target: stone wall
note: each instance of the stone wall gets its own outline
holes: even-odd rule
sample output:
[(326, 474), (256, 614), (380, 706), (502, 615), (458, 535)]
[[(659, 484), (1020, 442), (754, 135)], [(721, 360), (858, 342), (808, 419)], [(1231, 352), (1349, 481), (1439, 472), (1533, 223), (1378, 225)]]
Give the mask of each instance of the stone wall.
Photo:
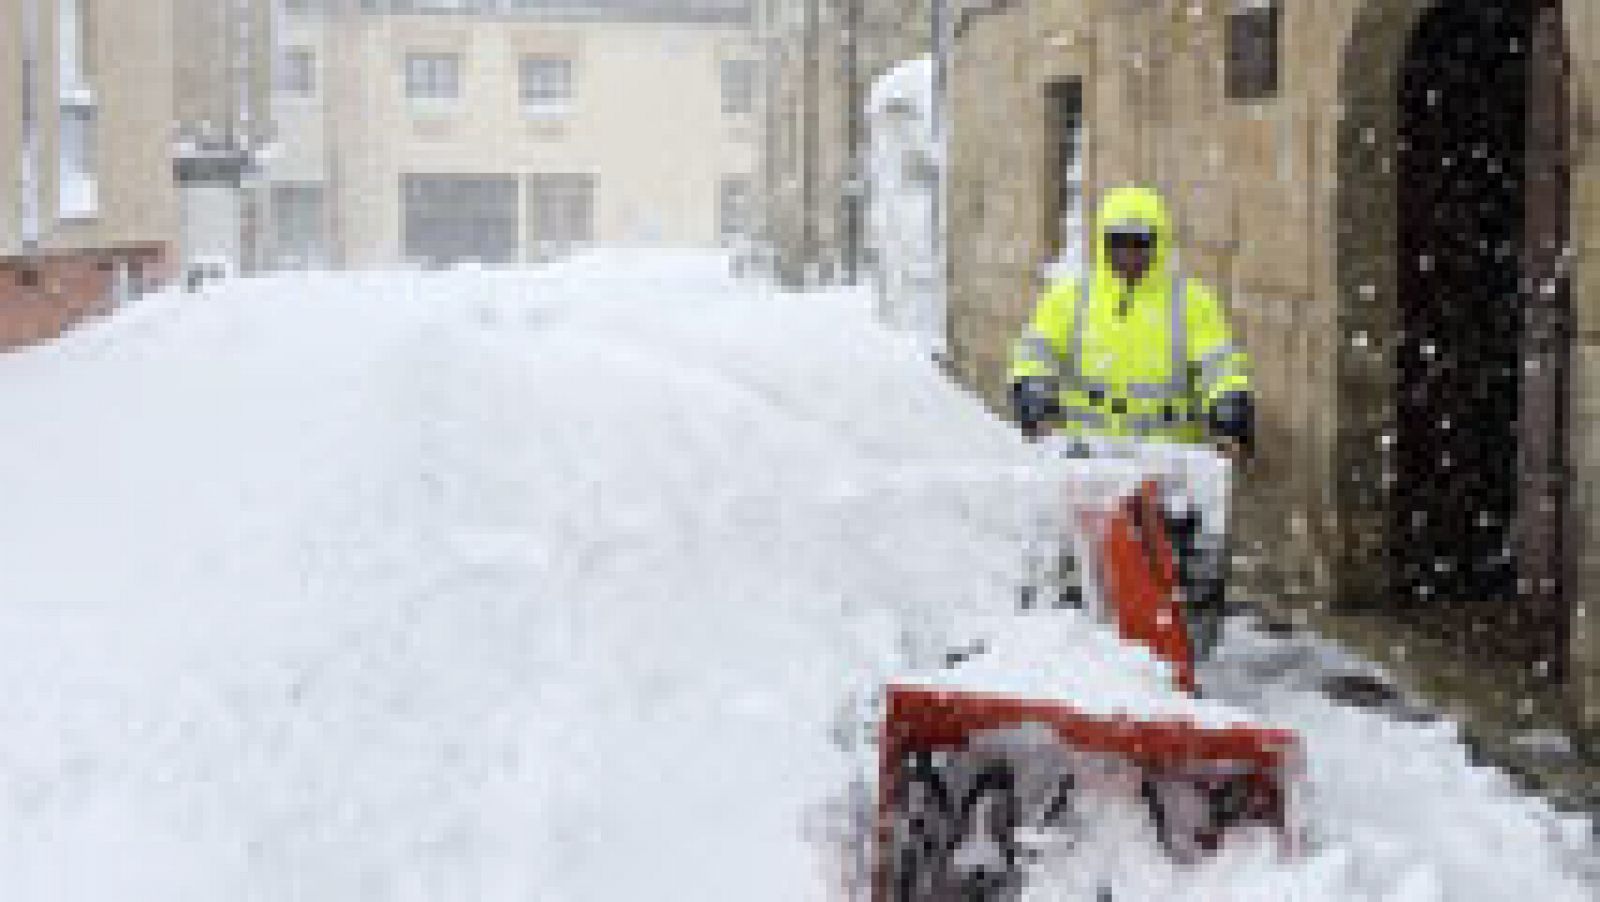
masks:
[(0, 70), (0, 253), (20, 248), (22, 241), (22, 178), (23, 156), (21, 68), (16, 62), (23, 56), (22, 11), (20, 3), (0, 3), (0, 59), (8, 61)]
[[(93, 217), (65, 222), (50, 215), (58, 206), (56, 161), (59, 157), (56, 121), (47, 121), (44, 131), (46, 223), (43, 247), (65, 251), (122, 245), (164, 243), (175, 240), (179, 229), (179, 202), (172, 171), (173, 59), (175, 53), (171, 0), (153, 0), (132, 4), (98, 1), (83, 5), (86, 15), (87, 75), (96, 96), (95, 144), (91, 153), (99, 184), (98, 210)], [(52, 67), (47, 65), (42, 97), (49, 97), (59, 90)]]
[[(61, 87), (56, 59), (58, 11), (54, 0), (36, 0), (40, 69), (34, 97), (38, 119), (38, 248), (53, 252), (173, 240), (178, 228), (178, 200), (171, 169), (173, 24), (170, 0), (154, 0), (133, 4), (98, 1), (83, 4), (83, 76), (93, 93), (95, 108), (90, 161), (97, 185), (97, 202), (91, 215), (75, 211), (72, 218), (60, 217), (58, 160)], [(22, 3), (6, 3), (0, 9), (0, 121), (0, 254), (21, 254), (24, 235), (21, 227), (22, 113), (21, 56)]]
[(955, 50), (949, 82), (951, 134), (947, 221), (950, 274), (950, 359), (961, 379), (995, 404), (1003, 395), (1007, 339), (1026, 315), (1039, 283), (1034, 269), (1045, 259), (1045, 215), (1039, 203), (1043, 135), (1035, 126), (1042, 113), (1042, 102), (1034, 87), (1033, 62), (1038, 53), (1028, 37), (1027, 16), (1014, 13), (980, 19), (961, 38)]
[(1579, 607), (1574, 620), (1573, 651), (1589, 724), (1600, 724), (1600, 6), (1586, 0), (1567, 0), (1565, 13), (1573, 70), (1571, 82), (1572, 122), (1572, 259), (1574, 263), (1574, 304), (1577, 321), (1573, 381), (1575, 509), (1574, 526), (1579, 552), (1574, 571)]
[[(1037, 271), (1049, 254), (1049, 145), (1043, 97), (1050, 80), (1076, 76), (1084, 85), (1089, 196), (1127, 180), (1156, 184), (1170, 196), (1179, 222), (1183, 268), (1221, 288), (1254, 361), (1262, 411), (1262, 457), (1247, 479), (1237, 531), (1254, 559), (1245, 563), (1248, 587), (1260, 598), (1299, 612), (1382, 606), (1388, 589), (1381, 557), (1387, 545), (1389, 447), (1384, 438), (1393, 429), (1397, 299), (1396, 77), (1410, 31), (1431, 0), (1283, 0), (1280, 91), (1265, 101), (1227, 100), (1223, 83), (1227, 4), (1057, 0), (1003, 6), (973, 19), (957, 47), (952, 77), (951, 328), (955, 372), (999, 408), (1003, 395), (1006, 352), (1041, 286)], [(1573, 689), (1587, 688), (1590, 722), (1600, 723), (1600, 649), (1589, 600), (1600, 597), (1600, 491), (1593, 483), (1600, 457), (1600, 269), (1600, 153), (1596, 152), (1600, 10), (1583, 0), (1565, 0), (1573, 62), (1575, 305), (1579, 314), (1573, 377), (1575, 592)]]

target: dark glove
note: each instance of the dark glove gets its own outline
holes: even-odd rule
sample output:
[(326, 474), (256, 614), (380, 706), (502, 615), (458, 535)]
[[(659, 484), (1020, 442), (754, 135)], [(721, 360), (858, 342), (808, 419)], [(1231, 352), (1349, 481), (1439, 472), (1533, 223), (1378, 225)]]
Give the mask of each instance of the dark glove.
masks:
[(1012, 404), (1015, 417), (1025, 432), (1032, 433), (1037, 432), (1042, 424), (1059, 416), (1060, 410), (1058, 397), (1059, 391), (1055, 380), (1047, 377), (1023, 377), (1012, 384)]
[(1248, 454), (1253, 454), (1255, 435), (1255, 416), (1252, 396), (1245, 392), (1229, 392), (1216, 399), (1207, 411), (1206, 421), (1210, 434), (1215, 438), (1231, 441), (1238, 445)]

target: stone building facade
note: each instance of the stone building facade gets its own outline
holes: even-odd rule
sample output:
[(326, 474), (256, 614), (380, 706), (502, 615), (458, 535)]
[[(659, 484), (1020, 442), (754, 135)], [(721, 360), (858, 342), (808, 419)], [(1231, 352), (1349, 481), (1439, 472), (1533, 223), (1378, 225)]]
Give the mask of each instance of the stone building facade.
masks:
[(0, 5), (0, 348), (49, 339), (84, 317), (169, 276), (178, 216), (170, 164), (172, 109), (173, 22), (170, 0), (128, 3), (105, 0), (11, 0)]
[(1600, 7), (1588, 0), (1044, 0), (993, 3), (962, 18), (951, 65), (950, 340), (958, 376), (1000, 407), (1008, 349), (1064, 240), (1063, 207), (1076, 190), (1091, 200), (1107, 187), (1138, 180), (1164, 189), (1180, 221), (1183, 269), (1223, 289), (1254, 362), (1263, 416), (1260, 460), (1248, 476), (1239, 530), (1256, 554), (1241, 563), (1262, 600), (1350, 639), (1409, 674), (1415, 683), (1494, 722), (1600, 727)]
[(776, 269), (784, 282), (796, 285), (858, 280), (867, 265), (868, 246), (862, 165), (867, 142), (865, 109), (873, 82), (898, 63), (932, 52), (934, 0), (762, 0), (759, 24), (768, 62), (766, 90), (768, 100), (763, 170), (765, 239), (776, 254)]
[(278, 22), (280, 71), (273, 107), (281, 151), (268, 165), (267, 263), (277, 267), (447, 266), (467, 262), (504, 267), (537, 262), (570, 247), (594, 243), (708, 246), (749, 230), (758, 177), (761, 121), (759, 59), (752, 37), (749, 0), (554, 0), (537, 3), (503, 0), (461, 2), (323, 0), (287, 4)]

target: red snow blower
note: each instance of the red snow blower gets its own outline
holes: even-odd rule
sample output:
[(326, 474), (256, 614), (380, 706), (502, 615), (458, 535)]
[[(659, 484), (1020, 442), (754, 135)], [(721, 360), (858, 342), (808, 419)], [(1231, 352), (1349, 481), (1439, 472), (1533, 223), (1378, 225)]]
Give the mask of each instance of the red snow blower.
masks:
[[(1159, 714), (1153, 718), (1052, 699), (1021, 697), (1011, 687), (989, 692), (963, 681), (957, 687), (905, 681), (889, 685), (881, 737), (872, 899), (876, 902), (1011, 899), (1019, 895), (1042, 837), (1093, 830), (1094, 799), (1120, 795), (1125, 810), (1144, 813), (1145, 827), (1168, 859), (1181, 865), (1202, 860), (1236, 832), (1253, 827), (1291, 854), (1297, 846), (1289, 796), (1300, 753), (1293, 733), (1257, 725)], [(1181, 708), (1195, 691), (1195, 667), (1172, 538), (1156, 479), (1141, 478), (1135, 490), (1103, 508), (1082, 512), (1077, 525), (1090, 540), (1078, 545), (1079, 564), (1093, 568), (1104, 619), (1126, 642), (1142, 646), (1167, 666), (1168, 692)]]

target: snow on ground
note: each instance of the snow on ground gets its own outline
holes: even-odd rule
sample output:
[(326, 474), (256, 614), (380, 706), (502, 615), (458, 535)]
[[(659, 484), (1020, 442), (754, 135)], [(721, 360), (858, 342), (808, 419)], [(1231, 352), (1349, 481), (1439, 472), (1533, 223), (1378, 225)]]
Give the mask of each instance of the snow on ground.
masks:
[[(870, 325), (869, 302), (854, 293), (791, 296), (727, 280), (716, 257), (615, 252), (540, 273), (311, 275), (225, 284), (197, 296), (158, 295), (52, 345), (0, 357), (0, 679), (11, 688), (0, 704), (0, 898), (38, 900), (824, 899), (833, 864), (804, 834), (809, 815), (857, 774), (858, 760), (833, 742), (841, 700), (937, 650), (951, 613), (1002, 611), (1012, 604), (1029, 450), (923, 362), (911, 344)], [(1398, 725), (1286, 688), (1250, 700), (1308, 734), (1318, 847), (1298, 868), (1236, 856), (1208, 870), (1214, 898), (1294, 898), (1426, 899), (1593, 898), (1563, 874), (1562, 823), (1467, 762), (1444, 726)]]

